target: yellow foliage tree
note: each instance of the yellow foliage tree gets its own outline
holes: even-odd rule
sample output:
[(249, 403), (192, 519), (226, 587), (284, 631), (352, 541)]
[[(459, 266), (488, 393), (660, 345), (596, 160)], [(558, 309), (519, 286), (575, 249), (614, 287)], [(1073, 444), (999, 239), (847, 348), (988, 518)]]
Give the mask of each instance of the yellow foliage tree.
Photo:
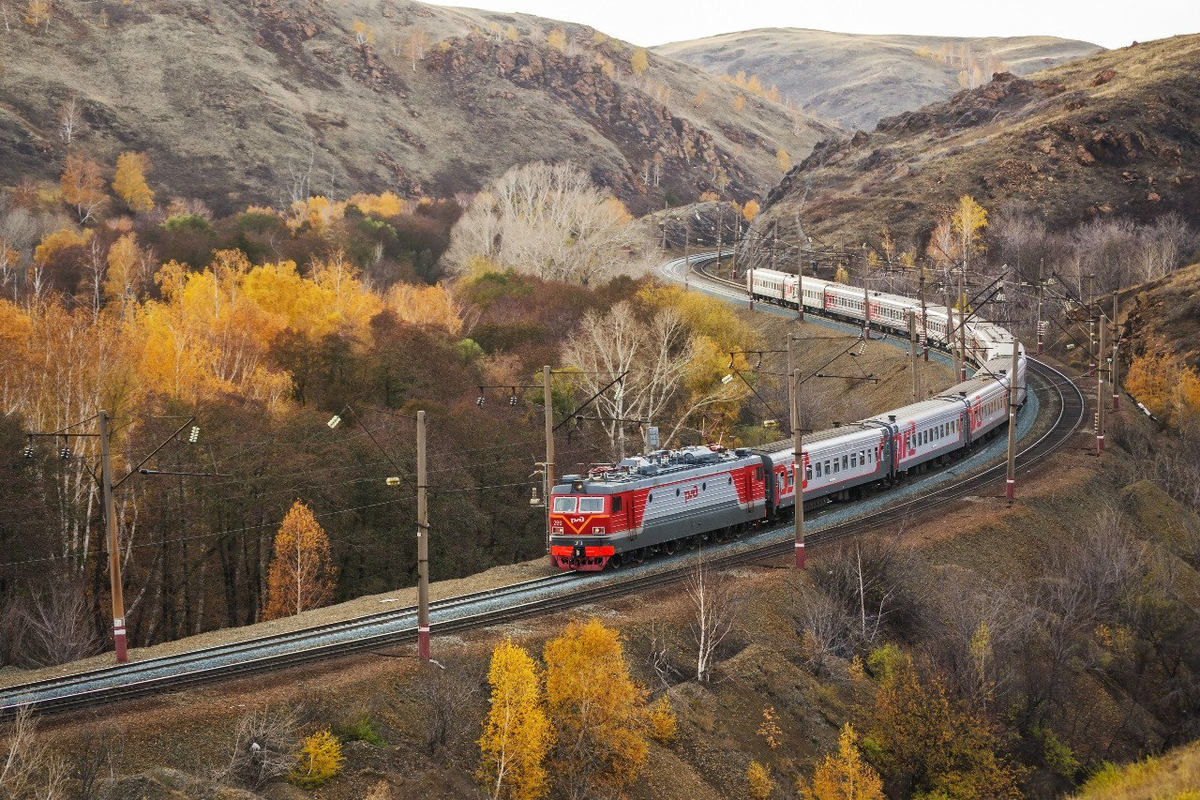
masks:
[(537, 665), (525, 650), (508, 639), (494, 648), (489, 671), (489, 682), (492, 688), (490, 706), (480, 742), (481, 760), (477, 776), (492, 799), (509, 798), (513, 800), (535, 800), (545, 795), (549, 789), (544, 760), (553, 742), (553, 731), (546, 712)]
[(372, 215), (384, 218), (398, 216), (405, 210), (405, 201), (390, 191), (378, 195), (356, 194), (349, 199), (348, 204), (356, 206), (363, 214)]
[(772, 84), (765, 94), (766, 98), (772, 102), (779, 104), (782, 99), (780, 90), (776, 84)]
[(987, 723), (971, 711), (950, 699), (940, 678), (921, 679), (909, 655), (899, 653), (886, 670), (877, 694), (871, 721), (871, 737), (880, 750), (878, 762), (885, 775), (917, 794), (965, 798), (1015, 799), (1021, 797), (1017, 784), (1018, 771), (996, 753), (998, 741)]
[(669, 698), (664, 695), (650, 705), (648, 711), (648, 720), (650, 728), (650, 736), (656, 741), (666, 744), (674, 740), (677, 733), (678, 724), (676, 715), (673, 709)]
[(757, 96), (761, 96), (764, 94), (764, 90), (761, 81), (757, 75), (751, 75), (747, 81), (745, 87), (748, 92)]
[(760, 207), (757, 201), (751, 198), (742, 209), (742, 215), (747, 222), (752, 222), (756, 217), (759, 212)]
[(709, 98), (709, 93), (706, 89), (702, 89), (697, 92), (692, 101), (693, 108), (698, 109), (702, 109), (706, 104)]
[(64, 201), (75, 207), (81, 224), (91, 220), (105, 199), (104, 184), (99, 165), (95, 162), (76, 154), (69, 154), (66, 159), (63, 173), (60, 179), (60, 185)]
[(154, 193), (148, 186), (145, 175), (149, 168), (149, 161), (143, 153), (125, 152), (118, 157), (115, 175), (112, 185), (113, 190), (127, 205), (132, 211), (150, 211), (154, 206)]
[(49, 0), (30, 0), (27, 4), (23, 17), (26, 24), (33, 28), (43, 24), (48, 27), (51, 16), (52, 7)]
[(325, 605), (332, 597), (336, 586), (337, 567), (332, 563), (328, 537), (307, 506), (297, 499), (287, 514), (275, 538), (273, 556), (268, 570), (267, 587), (267, 603), (264, 613), (264, 619), (276, 619)]
[(746, 102), (746, 97), (740, 93), (736, 93), (733, 103), (733, 110), (735, 113), (739, 113), (745, 108)]
[(123, 299), (133, 297), (138, 287), (139, 269), (141, 265), (142, 253), (138, 247), (135, 234), (131, 232), (123, 235), (110, 247), (107, 257), (107, 272), (104, 283), (104, 295), (110, 303), (119, 302)]
[(566, 53), (567, 45), (567, 38), (565, 32), (560, 29), (552, 29), (547, 36), (547, 44), (552, 47)]
[(857, 738), (851, 723), (846, 723), (840, 731), (838, 753), (827, 753), (824, 760), (816, 769), (811, 786), (802, 786), (801, 795), (804, 800), (883, 800), (882, 780), (872, 767), (862, 759), (856, 744)]
[(757, 761), (751, 761), (746, 772), (747, 787), (749, 795), (756, 800), (767, 800), (774, 790), (774, 782), (770, 775), (769, 768)]
[(782, 147), (778, 147), (776, 154), (776, 162), (779, 169), (782, 173), (788, 172), (792, 166), (792, 161), (790, 155), (786, 149)]
[(92, 231), (88, 230), (77, 230), (72, 227), (64, 227), (45, 236), (34, 250), (33, 261), (40, 266), (46, 266), (61, 252), (72, 247), (82, 247), (91, 239)]
[(335, 222), (343, 218), (346, 204), (338, 202), (334, 202), (323, 196), (312, 196), (306, 200), (297, 200), (292, 203), (286, 224), (293, 233), (298, 232), (306, 226), (310, 229), (319, 233), (325, 232)]
[(373, 44), (375, 40), (375, 32), (364, 22), (356, 18), (352, 23), (352, 32), (354, 35), (356, 44), (361, 45)]
[(979, 231), (987, 225), (987, 211), (969, 195), (963, 195), (952, 218), (953, 231), (959, 236), (961, 251), (965, 258), (979, 246)]
[(1125, 380), (1125, 388), (1154, 414), (1172, 425), (1180, 428), (1200, 418), (1200, 374), (1194, 369), (1188, 367), (1175, 357), (1165, 353), (1155, 354), (1147, 352), (1133, 360)]
[(344, 762), (340, 740), (326, 728), (306, 737), (294, 765), (288, 775), (289, 781), (303, 788), (312, 789), (320, 787), (341, 772)]
[(552, 756), (553, 772), (562, 778), (570, 795), (581, 796), (619, 792), (638, 777), (648, 757), (646, 691), (630, 678), (619, 634), (593, 618), (584, 624), (573, 620), (560, 636), (547, 642), (545, 649), (547, 706), (559, 738)]
[(397, 283), (389, 291), (385, 303), (401, 321), (411, 325), (443, 328), (449, 333), (456, 335), (462, 331), (463, 323), (460, 308), (449, 291), (441, 284), (431, 286)]
[(648, 56), (645, 49), (640, 47), (634, 49), (631, 56), (631, 67), (634, 77), (640, 77), (648, 68)]

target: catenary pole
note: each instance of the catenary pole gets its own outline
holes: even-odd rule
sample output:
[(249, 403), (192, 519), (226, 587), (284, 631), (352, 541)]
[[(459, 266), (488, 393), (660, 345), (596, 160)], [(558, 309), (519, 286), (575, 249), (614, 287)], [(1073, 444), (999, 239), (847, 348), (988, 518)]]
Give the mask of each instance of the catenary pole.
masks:
[(965, 263), (959, 272), (958, 289), (959, 319), (958, 327), (959, 343), (959, 381), (967, 381), (967, 365), (966, 361), (967, 355), (966, 334), (965, 325), (967, 300), (964, 287), (965, 275)]
[(1102, 322), (1098, 326), (1098, 334), (1099, 340), (1097, 352), (1099, 355), (1096, 373), (1097, 377), (1096, 442), (1098, 455), (1104, 452), (1105, 446), (1105, 429), (1107, 405), (1110, 399), (1107, 395), (1108, 389), (1105, 378), (1107, 370), (1104, 362), (1106, 357), (1106, 341), (1107, 325)]
[(792, 374), (792, 397), (791, 412), (794, 443), (793, 448), (794, 462), (793, 467), (794, 501), (795, 569), (805, 569), (804, 517), (804, 508), (803, 491), (806, 474), (802, 446), (802, 425), (799, 396), (801, 372), (796, 369)]
[(1112, 300), (1112, 339), (1110, 373), (1110, 378), (1112, 397), (1112, 412), (1116, 413), (1119, 409), (1118, 349), (1119, 336), (1118, 317), (1118, 293), (1114, 290)]
[(113, 493), (113, 481), (108, 428), (108, 417), (105, 410), (100, 410), (99, 415), (99, 433), (101, 448), (102, 489), (108, 542), (114, 640), (116, 661), (121, 664), (127, 661), (127, 638), (126, 633), (118, 531)]
[(545, 490), (543, 495), (546, 509), (546, 551), (548, 558), (550, 551), (550, 526), (549, 517), (551, 510), (551, 496), (555, 483), (555, 463), (553, 399), (551, 381), (551, 369), (550, 365), (544, 365), (543, 371), (544, 417), (545, 439), (545, 459), (544, 470)]
[(424, 661), (430, 661), (430, 637), (428, 569), (428, 541), (430, 531), (428, 513), (427, 494), (426, 415), (425, 410), (419, 410), (417, 414), (417, 507), (418, 516), (417, 527), (418, 551), (418, 645), (419, 657)]
[(1008, 394), (1009, 406), (1007, 442), (1007, 462), (1006, 497), (1010, 505), (1013, 501), (1015, 494), (1015, 457), (1018, 402), (1018, 395), (1019, 345), (1014, 336), (1012, 343), (1012, 358), (1009, 373), (1009, 390)]
[(913, 402), (916, 403), (920, 398), (920, 380), (918, 352), (917, 330), (915, 314), (909, 313), (909, 320), (910, 350), (910, 359), (912, 374), (912, 386)]

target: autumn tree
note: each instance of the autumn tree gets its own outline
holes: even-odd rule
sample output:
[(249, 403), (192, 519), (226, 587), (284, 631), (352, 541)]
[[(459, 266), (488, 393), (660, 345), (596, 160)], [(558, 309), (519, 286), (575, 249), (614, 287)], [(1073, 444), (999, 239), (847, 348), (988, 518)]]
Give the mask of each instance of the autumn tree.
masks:
[(119, 304), (123, 309), (126, 302), (133, 299), (140, 285), (143, 254), (137, 244), (136, 235), (131, 232), (120, 237), (110, 247), (107, 258), (107, 269), (104, 284), (104, 295), (109, 302)]
[(782, 173), (788, 172), (792, 166), (792, 161), (790, 155), (786, 149), (782, 147), (778, 147), (776, 154), (776, 162), (779, 169)]
[(560, 29), (553, 29), (548, 33), (546, 41), (548, 45), (565, 53), (567, 49), (567, 38), (565, 32)]
[(649, 65), (647, 53), (645, 49), (640, 47), (634, 49), (631, 56), (631, 67), (635, 80), (640, 78), (646, 71)]
[(824, 760), (815, 771), (811, 786), (802, 786), (801, 795), (804, 800), (884, 800), (881, 778), (869, 764), (863, 760), (857, 746), (857, 736), (851, 724), (846, 722), (840, 733), (837, 753), (827, 753)]
[(64, 170), (60, 179), (60, 185), (64, 201), (75, 207), (79, 220), (81, 224), (91, 221), (105, 200), (104, 185), (99, 164), (80, 155), (70, 154), (66, 159)]
[(751, 75), (746, 83), (746, 90), (752, 94), (757, 96), (761, 96), (764, 94), (764, 90), (761, 81), (757, 75)]
[(543, 762), (553, 742), (554, 733), (546, 713), (541, 678), (536, 664), (525, 650), (510, 640), (506, 640), (494, 648), (488, 678), (491, 689), (490, 706), (480, 741), (481, 762), (476, 775), (492, 799), (509, 798), (516, 800), (535, 800), (545, 795), (549, 789), (547, 773)]
[(952, 224), (954, 232), (958, 235), (960, 248), (965, 268), (969, 260), (970, 254), (977, 249), (979, 241), (979, 231), (987, 225), (987, 211), (969, 195), (964, 195), (960, 198), (958, 206), (952, 217)]
[(1153, 413), (1177, 428), (1183, 428), (1200, 417), (1200, 374), (1177, 358), (1168, 354), (1147, 352), (1134, 358), (1125, 381), (1125, 387), (1134, 397)]
[(552, 755), (553, 773), (560, 777), (566, 794), (575, 799), (606, 793), (618, 793), (637, 779), (647, 759), (649, 723), (646, 704), (647, 692), (630, 677), (619, 634), (594, 618), (585, 623), (573, 621), (560, 636), (547, 642), (545, 649), (547, 706), (559, 738)]
[(295, 614), (324, 605), (332, 598), (336, 585), (337, 570), (331, 559), (328, 537), (307, 506), (298, 499), (289, 511), (277, 533), (267, 579), (267, 603), (264, 613), (265, 619), (275, 619)]
[(361, 47), (362, 46), (375, 43), (375, 34), (372, 28), (361, 20), (356, 18), (352, 23), (352, 32), (355, 38), (355, 43)]
[(987, 722), (949, 697), (941, 677), (922, 678), (910, 656), (894, 650), (892, 656), (881, 663), (871, 662), (882, 676), (871, 721), (871, 737), (878, 748), (878, 763), (889, 783), (905, 796), (916, 794), (965, 798), (1021, 798), (1017, 784), (1018, 771), (997, 753), (998, 741)]
[(755, 200), (751, 198), (742, 209), (742, 215), (747, 222), (753, 222), (759, 212), (760, 208), (759, 203)]
[(118, 158), (112, 189), (134, 211), (150, 211), (154, 206), (154, 193), (147, 185), (145, 175), (149, 168), (149, 163), (144, 153), (124, 152)]
[(733, 103), (733, 112), (739, 114), (744, 110), (746, 103), (746, 96), (739, 92), (735, 94), (735, 97)]
[(418, 61), (423, 60), (429, 44), (429, 34), (423, 29), (415, 26), (408, 36), (405, 42), (405, 52), (406, 56), (410, 62), (412, 71), (416, 71)]
[(755, 800), (768, 800), (776, 787), (767, 766), (755, 760), (750, 762), (745, 775), (748, 793)]
[(29, 706), (20, 706), (6, 723), (0, 727), (0, 795), (9, 800), (56, 800), (67, 796), (68, 768), (62, 759), (48, 749), (43, 737), (39, 733), (37, 723)]
[(48, 29), (52, 11), (51, 0), (28, 0), (24, 14), (24, 20), (27, 25), (32, 28), (36, 28), (40, 25), (44, 25)]

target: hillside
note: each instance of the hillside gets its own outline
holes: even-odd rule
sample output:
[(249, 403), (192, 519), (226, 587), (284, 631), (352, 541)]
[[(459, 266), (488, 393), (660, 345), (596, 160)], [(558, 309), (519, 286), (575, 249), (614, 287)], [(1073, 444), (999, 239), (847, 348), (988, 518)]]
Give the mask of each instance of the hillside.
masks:
[(764, 204), (765, 220), (802, 213), (806, 229), (816, 236), (846, 236), (848, 241), (876, 241), (882, 224), (890, 226), (898, 241), (924, 242), (942, 210), (969, 193), (990, 210), (1014, 200), (1038, 209), (1051, 230), (1110, 215), (1143, 222), (1173, 210), (1194, 227), (1200, 220), (1200, 102), (1200, 77), (1192, 67), (1200, 56), (1200, 34), (1154, 41), (1100, 54), (1020, 79), (1007, 73), (982, 88), (960, 92), (947, 101), (882, 120), (873, 132), (821, 143), (810, 157), (788, 173)]
[(1192, 368), (1200, 368), (1200, 332), (1197, 328), (1197, 321), (1200, 317), (1200, 264), (1180, 269), (1157, 281), (1138, 288), (1131, 302), (1126, 301), (1126, 309), (1122, 312), (1123, 334), (1129, 341), (1129, 357), (1146, 354), (1166, 355)]
[(1049, 37), (973, 38), (890, 35), (863, 35), (790, 28), (771, 28), (732, 33), (695, 40), (670, 43), (654, 48), (656, 53), (703, 68), (718, 75), (736, 76), (739, 71), (758, 76), (765, 87), (776, 84), (782, 95), (811, 113), (849, 128), (871, 128), (880, 119), (948, 98), (964, 85), (976, 85), (1000, 70), (1022, 75), (1097, 52), (1102, 48), (1086, 42)]
[(329, 4), (312, 0), (221, 0), (200, 6), (183, 0), (150, 0), (141, 4), (58, 2), (48, 25), (0, 30), (0, 151), (0, 186), (26, 178), (57, 180), (68, 148), (61, 129), (62, 113), (75, 100), (74, 148), (110, 165), (121, 150), (147, 151), (160, 184), (186, 190), (223, 212), (251, 203), (289, 201), (297, 196), (391, 190), (409, 196), (474, 191), (515, 164), (541, 159), (578, 161), (636, 212), (695, 197), (719, 184), (740, 200), (761, 192), (779, 177), (776, 153), (781, 146), (798, 159), (834, 129), (751, 95), (740, 113), (731, 113), (739, 90), (696, 68), (651, 55), (640, 75), (633, 75), (631, 47), (584, 27), (528, 16), (495, 14), (394, 0)]

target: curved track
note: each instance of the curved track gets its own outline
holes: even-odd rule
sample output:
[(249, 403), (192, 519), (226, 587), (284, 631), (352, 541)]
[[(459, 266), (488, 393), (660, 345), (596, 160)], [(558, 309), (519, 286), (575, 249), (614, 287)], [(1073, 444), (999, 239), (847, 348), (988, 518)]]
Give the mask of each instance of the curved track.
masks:
[[(408, 642), (416, 638), (416, 608), (409, 607), (313, 628), (116, 666), (0, 689), (0, 715), (24, 704), (34, 704), (40, 712), (67, 711), (175, 690), (201, 683), (300, 665), (344, 655)], [(683, 580), (692, 565), (686, 554), (657, 560), (631, 569), (585, 576), (564, 573), (445, 600), (431, 605), (431, 620), (436, 632), (446, 633), (501, 624), (524, 617), (573, 608), (584, 598), (589, 603)], [(1016, 460), (1019, 476), (1066, 443), (1084, 420), (1084, 399), (1080, 390), (1066, 375), (1046, 363), (1028, 359), (1031, 388), (1038, 394), (1040, 414), (1047, 418), (1033, 442), (1023, 444)], [(908, 499), (897, 498), (857, 517), (825, 525), (805, 538), (815, 545), (883, 526), (977, 493), (1004, 477), (1005, 465), (1001, 460)], [(792, 553), (791, 523), (759, 532), (743, 540), (711, 549), (708, 560), (715, 568), (754, 562)], [(730, 299), (745, 300), (744, 289), (739, 295), (737, 284), (701, 275), (705, 291)], [(679, 258), (659, 268), (673, 280), (683, 280), (679, 270), (688, 271), (688, 263)], [(688, 260), (700, 263), (712, 257), (703, 253)], [(763, 306), (766, 311), (791, 313), (772, 306)]]

